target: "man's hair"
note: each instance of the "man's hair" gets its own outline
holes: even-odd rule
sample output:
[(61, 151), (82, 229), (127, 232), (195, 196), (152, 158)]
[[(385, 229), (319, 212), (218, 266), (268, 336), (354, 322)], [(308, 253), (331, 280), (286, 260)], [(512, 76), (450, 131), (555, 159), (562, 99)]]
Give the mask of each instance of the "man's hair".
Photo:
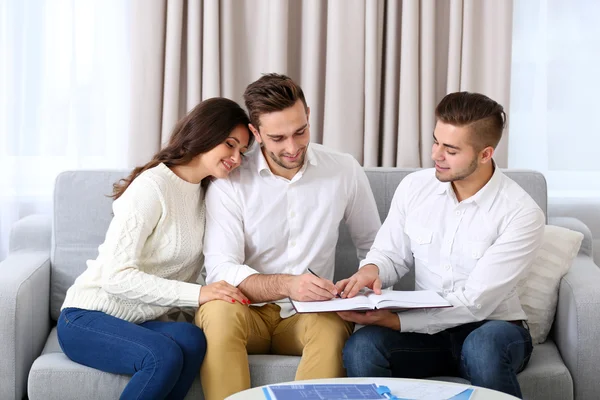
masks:
[(472, 145), (479, 151), (489, 146), (496, 148), (502, 136), (502, 132), (506, 123), (506, 114), (503, 108), (499, 103), (480, 93), (460, 92), (455, 92), (445, 96), (436, 107), (435, 114), (436, 118), (444, 123), (460, 127), (467, 126), (471, 131)]
[(247, 86), (244, 95), (245, 104), (248, 111), (250, 120), (253, 126), (258, 130), (260, 125), (259, 119), (261, 115), (272, 112), (281, 111), (294, 105), (299, 100), (301, 100), (306, 111), (307, 106), (303, 92), (300, 86), (290, 78), (284, 75), (273, 73), (263, 75), (260, 79)]

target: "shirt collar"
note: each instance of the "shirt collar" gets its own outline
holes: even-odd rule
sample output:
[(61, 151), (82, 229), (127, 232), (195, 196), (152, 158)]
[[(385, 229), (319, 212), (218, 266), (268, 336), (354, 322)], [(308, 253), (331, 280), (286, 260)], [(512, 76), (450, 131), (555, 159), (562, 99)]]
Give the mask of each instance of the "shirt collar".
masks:
[(471, 197), (471, 201), (476, 203), (483, 208), (488, 211), (490, 210), (493, 203), (500, 189), (503, 174), (494, 162), (494, 172), (492, 176), (485, 186), (479, 190), (476, 194)]

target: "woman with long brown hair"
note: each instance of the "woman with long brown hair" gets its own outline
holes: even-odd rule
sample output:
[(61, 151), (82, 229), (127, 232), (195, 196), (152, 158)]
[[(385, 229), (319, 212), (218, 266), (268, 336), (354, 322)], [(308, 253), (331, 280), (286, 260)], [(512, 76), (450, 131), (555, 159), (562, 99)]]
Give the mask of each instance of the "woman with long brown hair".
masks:
[(183, 399), (199, 371), (206, 349), (206, 341), (202, 331), (191, 323), (156, 321), (175, 307), (196, 307), (213, 300), (250, 304), (249, 300), (235, 287), (221, 281), (203, 286), (196, 283), (201, 269), (205, 215), (204, 190), (211, 179), (223, 178), (240, 165), (243, 154), (251, 144), (252, 137), (248, 130), (249, 120), (244, 110), (235, 102), (222, 98), (213, 98), (202, 102), (177, 123), (167, 146), (156, 154), (146, 165), (136, 168), (128, 177), (114, 184), (113, 217), (97, 258), (87, 262), (87, 269), (68, 290), (57, 325), (59, 343), (67, 356), (74, 361), (107, 372), (133, 375), (120, 398), (151, 399)]

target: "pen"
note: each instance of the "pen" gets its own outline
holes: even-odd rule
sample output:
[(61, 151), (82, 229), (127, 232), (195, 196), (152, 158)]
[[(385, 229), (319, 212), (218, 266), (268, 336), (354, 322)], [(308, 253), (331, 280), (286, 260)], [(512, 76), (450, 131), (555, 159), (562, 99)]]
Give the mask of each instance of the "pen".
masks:
[[(313, 275), (318, 278), (322, 278), (318, 275), (313, 271), (309, 268), (306, 269)], [(338, 298), (341, 298), (340, 294), (338, 294), (334, 295)]]

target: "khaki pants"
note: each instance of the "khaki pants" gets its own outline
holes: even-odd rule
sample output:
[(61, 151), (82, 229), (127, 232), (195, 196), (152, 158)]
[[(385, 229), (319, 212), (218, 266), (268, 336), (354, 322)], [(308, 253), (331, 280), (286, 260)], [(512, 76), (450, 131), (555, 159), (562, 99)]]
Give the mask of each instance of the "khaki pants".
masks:
[(342, 377), (346, 375), (343, 365), (342, 352), (345, 343), (353, 330), (353, 324), (344, 321), (335, 313), (297, 314), (285, 319), (280, 318), (280, 307), (274, 304), (268, 304), (261, 307), (245, 306), (238, 303), (233, 304), (216, 300), (202, 305), (196, 314), (195, 323), (204, 330), (207, 340), (207, 351), (201, 370), (201, 382), (206, 400), (221, 400), (234, 393), (250, 388), (250, 377), (248, 361), (248, 354), (272, 354), (302, 356), (296, 375), (295, 380)]

